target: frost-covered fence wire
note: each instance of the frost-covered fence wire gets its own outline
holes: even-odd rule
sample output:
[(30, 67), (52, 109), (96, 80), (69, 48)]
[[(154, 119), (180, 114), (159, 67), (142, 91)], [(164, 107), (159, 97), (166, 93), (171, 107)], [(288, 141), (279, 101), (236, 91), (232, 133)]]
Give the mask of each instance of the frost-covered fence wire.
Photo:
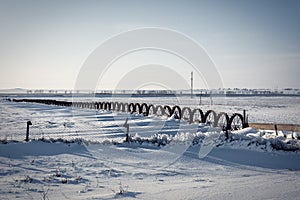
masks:
[[(110, 126), (108, 122), (106, 127), (100, 126), (95, 123), (91, 122), (77, 121), (66, 121), (58, 122), (54, 120), (53, 121), (49, 121), (42, 119), (38, 120), (33, 120), (29, 130), (29, 139), (63, 139), (67, 140), (82, 139), (92, 141), (98, 141), (100, 142), (108, 139), (113, 140), (119, 140), (125, 136), (124, 132), (121, 127), (116, 126), (118, 125)], [(14, 140), (21, 141), (25, 140), (26, 136), (26, 123), (12, 123), (7, 126), (12, 128), (1, 130), (1, 140)], [(109, 131), (112, 134), (108, 134)]]
[[(32, 124), (30, 127), (30, 139), (49, 138), (62, 138), (70, 140), (79, 138), (89, 140), (119, 140), (124, 138), (125, 132), (123, 126), (126, 117), (130, 116), (135, 125), (134, 127), (130, 126), (133, 134), (142, 132), (149, 136), (158, 133), (169, 134), (173, 134), (177, 133), (179, 128), (185, 131), (190, 132), (191, 127), (185, 126), (178, 126), (178, 124), (166, 123), (166, 126), (161, 127), (161, 119), (154, 120), (152, 127), (148, 127), (147, 118), (143, 119), (141, 117), (151, 116), (151, 120), (156, 117), (161, 118), (173, 118), (184, 121), (189, 124), (196, 124), (214, 127), (219, 127), (224, 131), (241, 129), (245, 127), (244, 117), (240, 114), (236, 113), (230, 117), (224, 112), (218, 114), (212, 110), (204, 112), (199, 108), (192, 109), (188, 107), (182, 107), (175, 105), (157, 105), (142, 103), (103, 102), (74, 102), (60, 101), (48, 99), (7, 99), (16, 103), (8, 113), (12, 113), (11, 117), (6, 119), (5, 126), (0, 129), (2, 139), (7, 138), (13, 140), (24, 140), (26, 132), (26, 122), (31, 120)], [(15, 110), (22, 109), (25, 117), (15, 117)], [(45, 104), (50, 106), (43, 106)]]

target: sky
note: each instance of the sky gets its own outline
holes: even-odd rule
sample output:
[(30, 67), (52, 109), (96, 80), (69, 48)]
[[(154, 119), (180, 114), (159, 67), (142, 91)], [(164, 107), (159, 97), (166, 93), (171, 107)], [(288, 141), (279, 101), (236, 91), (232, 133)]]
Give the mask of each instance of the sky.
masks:
[[(83, 1), (69, 0), (60, 1), (8, 0), (0, 0), (0, 89), (18, 88), (35, 89), (73, 89), (81, 69), (91, 53), (104, 42), (116, 35), (130, 30), (147, 27), (155, 27), (177, 31), (191, 38), (203, 47), (215, 65), (222, 79), (224, 88), (300, 88), (300, 1), (294, 0), (251, 0), (247, 1), (231, 0), (211, 0), (203, 1), (199, 0), (171, 1), (154, 0), (150, 1), (140, 0), (99, 0), (95, 1), (87, 0)], [(153, 57), (159, 52), (151, 53), (147, 52), (132, 54), (119, 60), (115, 65), (115, 75), (118, 71), (118, 67), (124, 72), (129, 72), (129, 66), (137, 63), (144, 66), (153, 62), (151, 58), (159, 58), (163, 62), (169, 56), (162, 53)], [(186, 67), (178, 65), (178, 58), (172, 58), (173, 62), (166, 62), (170, 67), (175, 69), (188, 83), (190, 76), (190, 70)], [(122, 77), (112, 76), (99, 83), (98, 88), (103, 89), (113, 89), (113, 82), (118, 82)], [(194, 88), (206, 87), (200, 77), (195, 77)], [(175, 86), (179, 89), (187, 89), (188, 84), (179, 84)], [(138, 58), (140, 62), (134, 63)], [(171, 78), (166, 75), (166, 79)]]

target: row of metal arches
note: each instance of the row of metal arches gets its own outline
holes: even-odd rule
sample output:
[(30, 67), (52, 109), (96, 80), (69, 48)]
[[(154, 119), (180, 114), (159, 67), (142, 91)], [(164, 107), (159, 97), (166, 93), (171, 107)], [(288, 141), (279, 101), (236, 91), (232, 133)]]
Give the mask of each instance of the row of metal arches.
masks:
[(161, 116), (165, 116), (169, 117), (174, 115), (175, 118), (185, 120), (191, 123), (204, 123), (210, 125), (214, 127), (220, 127), (224, 130), (235, 130), (245, 128), (244, 125), (245, 123), (243, 115), (236, 113), (233, 114), (229, 117), (227, 113), (223, 112), (217, 114), (214, 110), (209, 110), (204, 113), (201, 109), (197, 108), (193, 109), (186, 107), (181, 108), (181, 107), (176, 105), (172, 107), (167, 105), (161, 106), (163, 105), (157, 105), (142, 103), (143, 104), (137, 103), (132, 103), (110, 102), (96, 102), (94, 103), (76, 102), (72, 105), (76, 107), (95, 109), (105, 110), (109, 110), (121, 112), (126, 112), (143, 114), (145, 116), (152, 115)]
[(227, 113), (223, 112), (217, 114), (215, 111), (211, 110), (204, 112), (198, 108), (193, 109), (186, 107), (181, 108), (180, 106), (157, 105), (142, 103), (133, 103), (111, 102), (74, 102), (62, 101), (43, 99), (13, 99), (13, 101), (18, 102), (28, 102), (41, 103), (50, 105), (67, 106), (71, 106), (81, 108), (95, 109), (102, 110), (110, 110), (120, 112), (126, 112), (143, 114), (145, 116), (153, 115), (160, 116), (165, 116), (169, 117), (174, 116), (174, 118), (181, 119), (189, 122), (190, 123), (202, 123), (207, 124), (214, 127), (220, 127), (224, 130), (235, 130), (245, 128), (245, 120), (242, 114), (236, 113), (233, 114), (229, 117)]

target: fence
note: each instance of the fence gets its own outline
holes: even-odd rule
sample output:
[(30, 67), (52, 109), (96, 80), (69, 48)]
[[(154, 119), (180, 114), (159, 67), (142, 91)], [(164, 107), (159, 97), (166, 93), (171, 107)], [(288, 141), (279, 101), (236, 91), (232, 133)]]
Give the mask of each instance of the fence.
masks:
[(198, 108), (192, 109), (188, 107), (181, 107), (177, 105), (172, 106), (168, 105), (157, 105), (142, 103), (133, 103), (111, 102), (75, 102), (61, 101), (46, 99), (12, 99), (12, 101), (17, 102), (23, 102), (40, 103), (50, 105), (65, 106), (69, 107), (71, 106), (81, 108), (91, 109), (106, 110), (112, 111), (134, 113), (136, 112), (145, 116), (152, 115), (161, 116), (165, 115), (169, 117), (174, 116), (175, 118), (188, 121), (190, 123), (202, 123), (210, 125), (214, 127), (220, 127), (224, 130), (236, 130), (248, 127), (245, 110), (243, 115), (239, 113), (235, 113), (230, 116), (226, 113), (222, 112), (217, 114), (214, 110), (209, 110), (205, 112)]

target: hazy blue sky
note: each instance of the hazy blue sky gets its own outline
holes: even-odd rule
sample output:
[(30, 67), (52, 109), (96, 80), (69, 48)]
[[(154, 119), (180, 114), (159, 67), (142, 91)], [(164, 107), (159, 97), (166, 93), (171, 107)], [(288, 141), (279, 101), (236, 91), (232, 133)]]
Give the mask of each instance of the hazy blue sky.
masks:
[[(176, 30), (187, 35), (195, 40), (204, 47), (215, 63), (223, 79), (224, 87), (273, 88), (280, 88), (289, 87), (300, 88), (300, 0), (270, 0), (202, 1), (198, 0), (172, 1), (115, 0), (105, 1), (86, 1), (66, 0), (60, 1), (0, 0), (0, 88), (13, 88), (18, 87), (35, 89), (39, 88), (68, 89), (74, 88), (74, 83), (81, 66), (90, 53), (105, 40), (118, 33), (136, 28), (147, 27), (161, 27)], [(189, 73), (183, 76), (189, 77)]]

